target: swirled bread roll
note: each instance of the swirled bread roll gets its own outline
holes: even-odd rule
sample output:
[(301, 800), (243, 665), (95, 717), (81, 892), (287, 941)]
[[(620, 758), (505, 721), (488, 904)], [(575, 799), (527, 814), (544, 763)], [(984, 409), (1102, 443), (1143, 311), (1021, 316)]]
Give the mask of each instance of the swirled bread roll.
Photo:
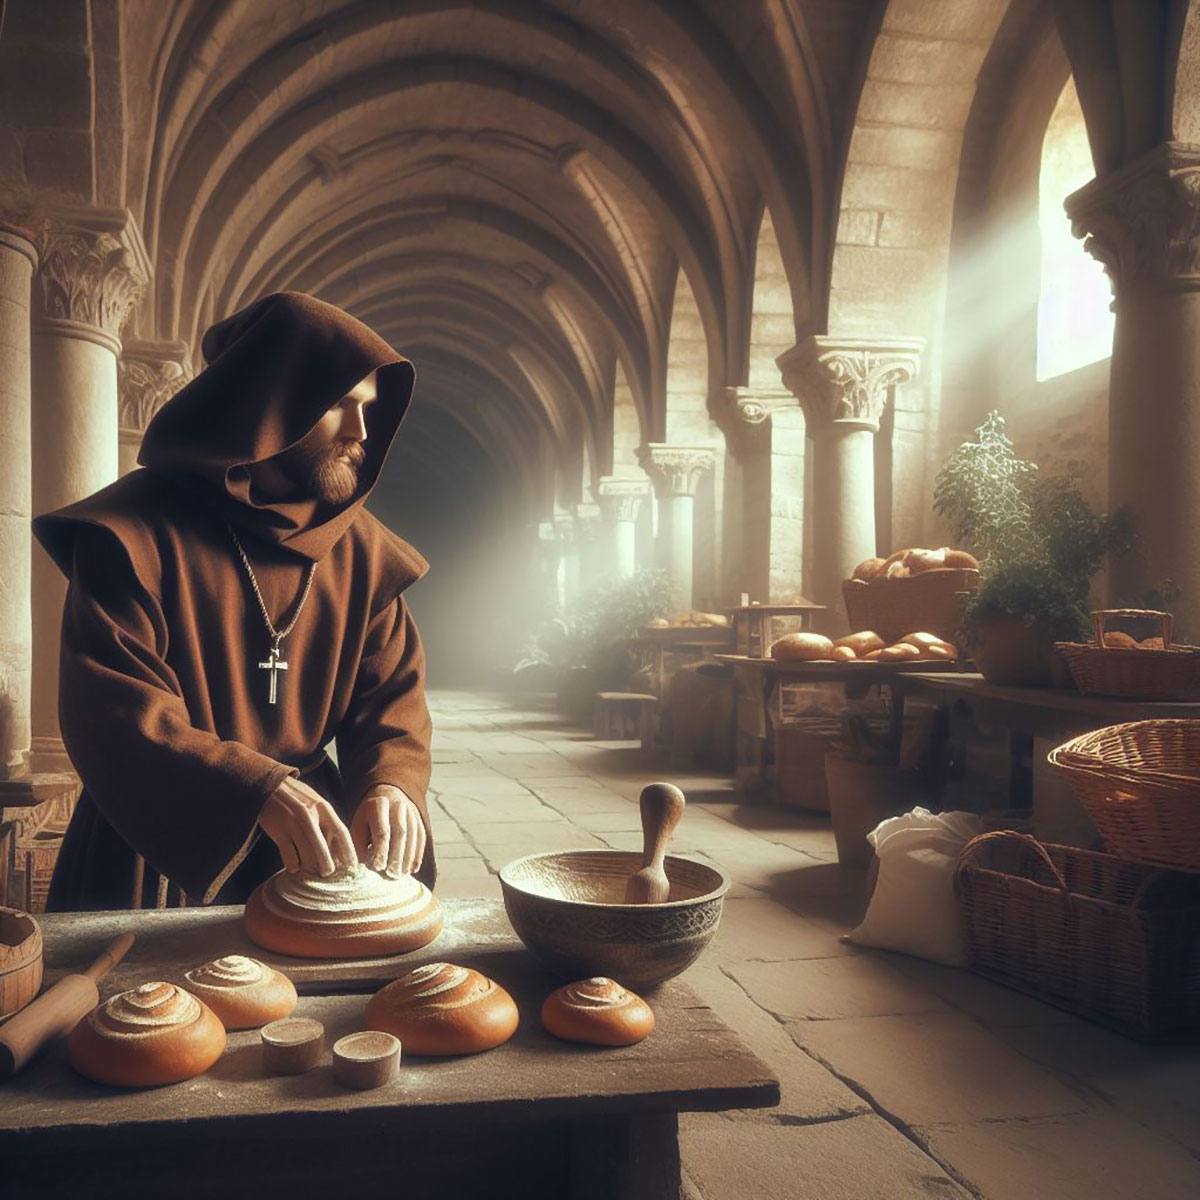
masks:
[(300, 957), (368, 957), (402, 953), (425, 946), (441, 932), (443, 922), (441, 906), (426, 886), (414, 877), (387, 878), (358, 863), (327, 877), (282, 871), (258, 885), (247, 903), (244, 917), (246, 933), (258, 946)]
[(445, 963), (431, 963), (420, 967), (380, 989), (367, 1004), (366, 1019), (368, 1029), (390, 1033), (399, 1038), (406, 1054), (440, 1056), (474, 1054), (498, 1046), (513, 1036), (518, 1024), (518, 1010), (510, 995), (496, 983), (473, 969)]
[(643, 999), (609, 978), (595, 977), (566, 985), (553, 992), (542, 1005), (541, 1018), (546, 1031), (564, 1040), (607, 1046), (627, 1046), (641, 1041), (652, 1032), (655, 1022), (653, 1012)]
[(154, 981), (112, 997), (77, 1024), (68, 1041), (68, 1057), (74, 1069), (95, 1082), (126, 1087), (148, 1087), (183, 1081), (203, 1073), (217, 1061), (226, 1046), (226, 1032), (219, 1019), (202, 1001), (184, 989), (168, 982)]
[(289, 1015), (297, 1005), (296, 987), (285, 975), (254, 958), (240, 955), (229, 955), (187, 971), (184, 976), (184, 987), (207, 1004), (228, 1030), (254, 1029)]

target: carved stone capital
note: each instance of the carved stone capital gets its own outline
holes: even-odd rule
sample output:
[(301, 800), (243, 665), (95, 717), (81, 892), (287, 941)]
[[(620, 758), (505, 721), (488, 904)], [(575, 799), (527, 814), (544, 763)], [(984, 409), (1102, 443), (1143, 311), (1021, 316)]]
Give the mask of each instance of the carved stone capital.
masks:
[(181, 342), (160, 343), (126, 342), (118, 362), (118, 373), (121, 428), (141, 435), (157, 410), (194, 376), (187, 345)]
[(774, 414), (782, 410), (795, 408), (798, 404), (795, 395), (784, 387), (772, 388), (733, 386), (725, 388), (723, 412), (717, 419), (724, 433), (730, 450), (738, 457), (769, 450), (771, 443), (770, 436)]
[(569, 512), (561, 512), (554, 515), (553, 524), (560, 553), (567, 554), (577, 551), (578, 546), (577, 527), (574, 514)]
[(617, 476), (602, 476), (598, 483), (598, 493), (599, 505), (603, 518), (609, 523), (636, 520), (643, 499), (649, 496), (651, 489), (649, 480)]
[(1200, 146), (1167, 142), (1107, 176), (1093, 180), (1067, 198), (1064, 205), (1076, 237), (1084, 238), (1084, 248), (1102, 264), (1112, 283), (1117, 300), (1136, 287), (1200, 290)]
[(786, 384), (803, 406), (807, 420), (816, 431), (832, 426), (868, 429), (877, 433), (890, 390), (913, 379), (919, 371), (920, 356), (925, 344), (923, 339), (887, 339), (847, 338), (813, 335), (776, 359)]
[(576, 540), (581, 544), (589, 544), (595, 541), (599, 532), (601, 521), (601, 507), (597, 504), (580, 503), (576, 505), (574, 511)]
[(138, 229), (127, 210), (76, 210), (51, 208), (37, 241), (40, 264), (35, 280), (35, 326), (88, 337), (120, 352), (119, 334), (130, 312), (143, 295), (151, 277), (150, 264)]
[(714, 465), (715, 454), (712, 446), (689, 446), (664, 443), (647, 443), (638, 447), (637, 453), (640, 464), (650, 479), (660, 497), (694, 496), (701, 476)]

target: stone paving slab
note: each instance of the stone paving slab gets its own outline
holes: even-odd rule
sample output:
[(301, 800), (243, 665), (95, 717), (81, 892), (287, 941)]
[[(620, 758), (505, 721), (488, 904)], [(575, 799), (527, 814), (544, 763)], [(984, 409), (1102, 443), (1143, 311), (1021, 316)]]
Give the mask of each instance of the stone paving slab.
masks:
[(752, 897), (727, 897), (711, 952), (726, 966), (753, 960), (773, 962), (784, 960), (836, 957), (860, 953), (856, 948), (840, 941), (835, 934), (802, 919), (788, 908), (756, 894)]
[(1088, 1108), (1083, 1095), (1011, 1048), (978, 1023), (955, 1013), (920, 1012), (906, 1015), (789, 1022), (787, 1031), (798, 1043), (871, 1096), (878, 1107), (909, 1125), (1032, 1118), (1076, 1113)]
[(731, 975), (759, 1005), (782, 1021), (827, 1021), (845, 1018), (881, 1017), (912, 1013), (951, 1011), (939, 998), (872, 956), (861, 954), (853, 956), (823, 957), (797, 961), (736, 963), (728, 968)]
[(716, 1114), (688, 1114), (681, 1118), (681, 1146), (686, 1172), (706, 1200), (717, 1197), (746, 1200), (963, 1200), (970, 1195), (914, 1144), (876, 1115), (862, 1115), (795, 1127), (739, 1121)]
[(1091, 1112), (1055, 1118), (921, 1129), (917, 1131), (936, 1157), (952, 1162), (988, 1200), (1146, 1200), (1186, 1200), (1200, 1195), (1200, 1161), (1178, 1144), (1124, 1117)]

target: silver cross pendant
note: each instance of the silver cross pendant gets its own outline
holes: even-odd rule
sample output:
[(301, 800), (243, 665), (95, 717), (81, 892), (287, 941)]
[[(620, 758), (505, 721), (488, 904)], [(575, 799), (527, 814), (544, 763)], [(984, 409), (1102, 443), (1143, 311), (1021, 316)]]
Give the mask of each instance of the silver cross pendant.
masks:
[(269, 689), (268, 702), (272, 705), (277, 704), (278, 679), (278, 672), (288, 670), (288, 663), (280, 658), (278, 645), (274, 644), (271, 649), (268, 661), (258, 663), (258, 668), (269, 671)]

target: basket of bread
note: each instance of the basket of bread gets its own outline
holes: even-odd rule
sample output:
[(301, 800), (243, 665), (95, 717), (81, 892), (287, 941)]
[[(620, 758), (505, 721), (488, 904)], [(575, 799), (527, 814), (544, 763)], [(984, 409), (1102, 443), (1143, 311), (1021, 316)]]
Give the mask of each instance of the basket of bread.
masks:
[[(1092, 642), (1056, 642), (1055, 646), (1067, 662), (1074, 682), (1081, 693), (1133, 699), (1172, 701), (1191, 701), (1200, 699), (1200, 647), (1172, 643), (1172, 619), (1170, 614), (1154, 610), (1128, 609), (1110, 609), (1093, 612), (1094, 638)], [(1107, 629), (1111, 618), (1123, 619), (1130, 624), (1142, 619), (1153, 621), (1158, 632), (1141, 640), (1124, 631)]]
[(930, 632), (917, 632), (904, 635), (892, 643), (874, 631), (859, 631), (834, 640), (817, 633), (806, 632), (786, 634), (771, 644), (770, 656), (778, 662), (877, 662), (881, 663), (952, 662), (957, 660), (958, 652), (952, 643)]
[(979, 562), (968, 552), (944, 547), (936, 550), (912, 548), (896, 552), (887, 558), (869, 558), (860, 563), (842, 586), (845, 606), (851, 628), (874, 630), (889, 643), (899, 642), (910, 630), (926, 630), (943, 639), (952, 639), (958, 631), (963, 612), (964, 594), (979, 589)]

